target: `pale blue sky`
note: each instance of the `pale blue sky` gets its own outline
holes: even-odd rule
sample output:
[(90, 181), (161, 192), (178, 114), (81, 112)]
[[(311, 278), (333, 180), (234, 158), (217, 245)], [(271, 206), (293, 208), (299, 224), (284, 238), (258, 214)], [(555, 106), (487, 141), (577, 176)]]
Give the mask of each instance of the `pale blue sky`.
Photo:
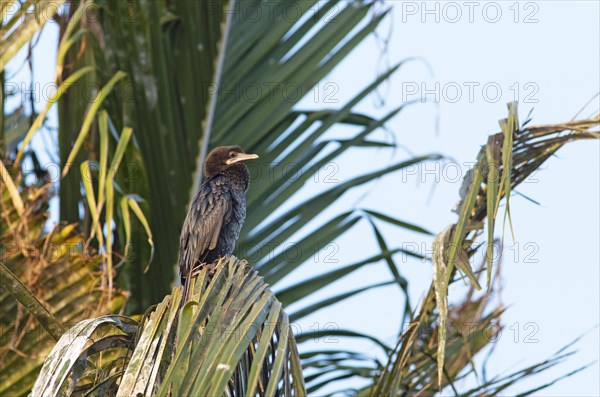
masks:
[[(339, 107), (370, 82), (382, 67), (416, 55), (428, 61), (406, 63), (380, 91), (386, 105), (378, 106), (374, 97), (366, 99), (356, 110), (381, 116), (407, 99), (419, 99), (429, 89), (428, 103), (411, 106), (388, 124), (398, 142), (416, 154), (439, 152), (453, 157), (464, 172), (490, 133), (498, 132), (497, 120), (506, 116), (506, 105), (518, 92), (522, 120), (532, 108), (534, 125), (570, 120), (587, 101), (600, 91), (600, 10), (598, 1), (538, 1), (534, 2), (473, 2), (471, 8), (463, 2), (427, 2), (428, 13), (424, 13), (423, 2), (387, 2), (394, 6), (393, 15), (384, 22), (378, 32), (390, 39), (383, 59), (380, 39), (369, 38), (321, 83), (317, 104), (313, 94), (303, 100), (300, 107)], [(503, 303), (510, 307), (502, 319), (506, 328), (489, 366), (491, 373), (513, 371), (544, 359), (600, 322), (599, 271), (599, 142), (581, 142), (568, 145), (529, 182), (517, 190), (541, 202), (541, 207), (515, 196), (511, 204), (516, 240), (507, 239), (503, 268)], [(350, 192), (326, 215), (315, 220), (315, 225), (352, 206), (376, 209), (438, 232), (457, 218), (450, 210), (457, 200), (460, 179), (454, 178), (456, 168), (439, 168), (440, 172), (427, 174), (422, 184), (416, 175), (395, 174), (365, 188)], [(396, 286), (365, 293), (337, 306), (315, 313), (300, 324), (303, 328), (330, 323), (371, 333), (391, 343), (397, 334), (402, 298)], [(406, 158), (406, 152), (400, 149), (395, 153), (362, 149), (353, 151), (337, 162), (339, 180)], [(508, 391), (510, 395), (542, 383), (599, 358), (599, 335), (596, 327), (576, 345), (580, 352), (563, 365)], [(369, 256), (378, 250), (369, 226), (363, 223), (336, 241), (339, 250), (335, 257), (343, 265)], [(536, 395), (600, 395), (597, 362), (585, 371), (546, 389)], [(417, 301), (432, 279), (429, 264), (397, 257), (401, 272), (409, 278), (413, 303)], [(375, 265), (364, 269), (325, 291), (327, 295), (390, 278), (384, 265)], [(430, 247), (428, 239), (382, 226), (391, 247), (413, 242)], [(49, 26), (39, 45), (39, 55), (54, 57), (55, 26)], [(300, 270), (302, 277), (328, 269), (326, 263), (308, 263)], [(37, 81), (50, 82), (52, 71), (40, 62), (35, 72)], [(327, 187), (321, 180), (307, 187), (296, 200)], [(323, 103), (332, 86), (337, 90), (330, 98), (340, 103)], [(538, 343), (525, 343), (525, 338), (533, 329)], [(353, 341), (350, 345), (374, 351), (371, 346)], [(584, 116), (599, 108), (597, 97)], [(520, 330), (516, 343), (514, 331), (516, 325)], [(36, 138), (36, 147), (43, 145), (43, 140)], [(297, 272), (283, 282), (297, 279)], [(460, 294), (451, 291), (451, 298)]]

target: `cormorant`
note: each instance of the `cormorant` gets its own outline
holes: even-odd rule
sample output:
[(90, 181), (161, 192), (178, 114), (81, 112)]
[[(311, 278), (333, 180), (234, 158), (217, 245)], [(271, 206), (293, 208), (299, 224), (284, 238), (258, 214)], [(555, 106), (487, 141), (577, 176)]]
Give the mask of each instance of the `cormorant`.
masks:
[(191, 204), (182, 228), (178, 263), (181, 277), (182, 286), (192, 270), (202, 263), (211, 263), (223, 256), (228, 256), (232, 254), (238, 237), (246, 216), (246, 200), (245, 196), (249, 183), (249, 172), (243, 161), (258, 158), (257, 154), (246, 154), (240, 146), (222, 146), (214, 149), (208, 154), (204, 167), (205, 180)]

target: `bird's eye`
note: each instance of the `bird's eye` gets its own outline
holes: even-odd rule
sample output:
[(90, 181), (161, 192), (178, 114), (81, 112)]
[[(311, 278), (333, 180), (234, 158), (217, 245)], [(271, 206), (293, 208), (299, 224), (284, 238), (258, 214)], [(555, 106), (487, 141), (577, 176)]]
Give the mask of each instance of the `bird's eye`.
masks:
[(231, 158), (235, 157), (235, 153), (234, 151), (230, 151), (229, 153), (229, 157)]

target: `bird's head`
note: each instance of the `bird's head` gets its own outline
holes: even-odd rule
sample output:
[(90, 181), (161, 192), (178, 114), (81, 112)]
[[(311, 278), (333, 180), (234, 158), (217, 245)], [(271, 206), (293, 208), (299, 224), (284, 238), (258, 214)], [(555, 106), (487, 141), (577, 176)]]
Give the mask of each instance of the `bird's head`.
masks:
[(235, 145), (233, 146), (225, 146), (217, 147), (211, 151), (208, 155), (204, 166), (204, 170), (206, 178), (209, 178), (229, 168), (237, 165), (246, 160), (257, 159), (259, 156), (255, 154), (246, 154), (240, 146)]

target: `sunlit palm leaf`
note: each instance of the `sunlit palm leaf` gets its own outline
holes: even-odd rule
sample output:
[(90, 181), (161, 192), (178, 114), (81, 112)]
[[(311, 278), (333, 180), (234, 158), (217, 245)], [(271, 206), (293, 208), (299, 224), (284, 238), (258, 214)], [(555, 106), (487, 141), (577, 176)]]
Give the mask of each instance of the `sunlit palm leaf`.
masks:
[(18, 10), (14, 7), (17, 2), (2, 2), (2, 7), (3, 19), (5, 14), (9, 9), (13, 12), (5, 25), (0, 28), (0, 43), (2, 46), (2, 51), (0, 55), (0, 72), (4, 71), (7, 63), (44, 25), (49, 20), (53, 17), (65, 0), (33, 0), (35, 1), (19, 2)]

